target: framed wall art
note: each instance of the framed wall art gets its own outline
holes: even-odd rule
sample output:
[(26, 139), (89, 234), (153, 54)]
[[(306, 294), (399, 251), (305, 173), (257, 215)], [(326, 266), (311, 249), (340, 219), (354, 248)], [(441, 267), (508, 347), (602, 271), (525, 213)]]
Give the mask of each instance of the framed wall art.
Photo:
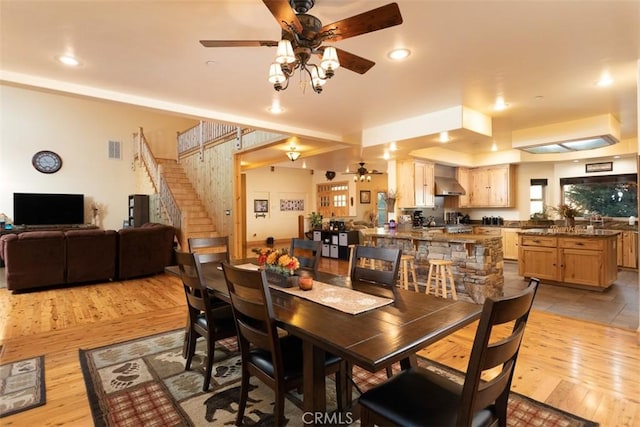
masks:
[(260, 199), (254, 199), (254, 212), (259, 213), (268, 213), (269, 209), (268, 200)]
[(613, 162), (602, 162), (600, 163), (589, 163), (585, 164), (585, 171), (586, 173), (595, 172), (606, 172), (611, 171), (613, 170), (612, 163)]
[(360, 203), (363, 204), (370, 204), (371, 202), (371, 191), (367, 190), (361, 190), (360, 193)]

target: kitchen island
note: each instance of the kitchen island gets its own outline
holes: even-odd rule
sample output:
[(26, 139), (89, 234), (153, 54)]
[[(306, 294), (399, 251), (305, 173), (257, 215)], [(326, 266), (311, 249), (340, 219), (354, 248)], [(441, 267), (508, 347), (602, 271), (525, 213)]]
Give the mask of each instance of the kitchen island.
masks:
[(591, 289), (602, 291), (609, 287), (617, 278), (617, 236), (619, 231), (598, 229), (589, 231), (578, 231), (549, 228), (523, 230), (518, 232), (519, 251), (518, 268), (519, 275), (527, 277), (536, 277), (546, 283)]
[(431, 232), (424, 230), (409, 230), (403, 231), (376, 229), (362, 230), (365, 239), (370, 239), (373, 245), (381, 247), (396, 247), (402, 249), (403, 254), (412, 254), (415, 258), (415, 264), (419, 282), (426, 283), (430, 259), (440, 259), (451, 260), (455, 285), (458, 297), (482, 304), (487, 296), (498, 297), (503, 295), (504, 279), (503, 269), (502, 240), (501, 236), (492, 236), (455, 233)]

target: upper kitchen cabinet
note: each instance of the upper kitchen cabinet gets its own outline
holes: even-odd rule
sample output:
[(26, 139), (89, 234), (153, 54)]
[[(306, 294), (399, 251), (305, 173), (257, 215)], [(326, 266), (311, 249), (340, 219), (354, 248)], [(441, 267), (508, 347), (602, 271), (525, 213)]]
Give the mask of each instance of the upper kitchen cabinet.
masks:
[(515, 207), (515, 192), (516, 182), (515, 175), (516, 165), (497, 165), (493, 166), (472, 168), (457, 168), (457, 178), (461, 185), (466, 189), (466, 196), (459, 196), (459, 207), (476, 208)]
[(398, 187), (397, 192), (399, 196), (398, 202), (401, 207), (431, 207), (435, 206), (434, 186), (434, 177), (435, 165), (432, 163), (408, 160), (397, 162), (397, 177)]

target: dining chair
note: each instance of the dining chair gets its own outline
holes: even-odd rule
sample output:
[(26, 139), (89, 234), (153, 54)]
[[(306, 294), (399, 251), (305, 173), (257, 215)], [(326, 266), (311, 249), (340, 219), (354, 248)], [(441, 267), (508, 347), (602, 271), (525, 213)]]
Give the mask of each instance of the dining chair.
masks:
[[(240, 400), (238, 405), (236, 425), (242, 424), (250, 387), (249, 380), (252, 375), (275, 391), (274, 425), (279, 426), (284, 425), (284, 401), (286, 392), (302, 386), (303, 370), (303, 343), (299, 338), (290, 334), (281, 337), (278, 331), (269, 287), (264, 270), (248, 270), (233, 266), (228, 263), (223, 263), (223, 269), (230, 297), (239, 340), (242, 364), (242, 374)], [(326, 375), (336, 373), (336, 393), (339, 411), (343, 409), (342, 401), (345, 396), (346, 382), (343, 359), (328, 353), (325, 359)]]
[[(393, 287), (396, 285), (402, 252), (400, 248), (385, 248), (369, 246), (356, 245), (351, 265), (350, 276), (352, 281), (356, 281), (360, 280), (374, 283), (388, 287)], [(362, 262), (363, 259), (371, 262)]]
[(201, 264), (212, 262), (216, 262), (220, 263), (224, 261), (230, 261), (228, 236), (223, 236), (219, 237), (209, 237), (189, 238), (188, 240), (189, 252), (200, 254), (200, 260)]
[(236, 330), (231, 308), (228, 304), (216, 306), (211, 301), (202, 273), (202, 266), (199, 260), (200, 255), (176, 251), (175, 255), (184, 289), (188, 311), (188, 320), (185, 351), (186, 359), (185, 369), (190, 370), (193, 357), (195, 353), (198, 338), (203, 337), (207, 343), (205, 376), (203, 386), (203, 391), (208, 391), (210, 382), (214, 358), (215, 341), (236, 336)]
[(521, 294), (497, 299), (487, 298), (484, 304), (473, 344), (466, 374), (462, 385), (425, 368), (414, 367), (404, 371), (361, 395), (359, 399), (362, 426), (382, 425), (411, 426), (424, 425), (475, 426), (506, 425), (508, 399), (513, 375), (526, 324), (538, 286), (537, 282), (532, 282)]
[(292, 238), (289, 253), (297, 258), (300, 264), (300, 268), (317, 271), (319, 267), (322, 247), (322, 242), (297, 238)]
[[(384, 248), (372, 246), (368, 246), (356, 245), (353, 254), (353, 258), (350, 263), (351, 266), (350, 275), (352, 282), (360, 281), (365, 281), (393, 289), (396, 285), (402, 253), (401, 249), (397, 248)], [(393, 374), (391, 366), (384, 368), (389, 379)], [(351, 373), (351, 366), (347, 363), (347, 370)]]

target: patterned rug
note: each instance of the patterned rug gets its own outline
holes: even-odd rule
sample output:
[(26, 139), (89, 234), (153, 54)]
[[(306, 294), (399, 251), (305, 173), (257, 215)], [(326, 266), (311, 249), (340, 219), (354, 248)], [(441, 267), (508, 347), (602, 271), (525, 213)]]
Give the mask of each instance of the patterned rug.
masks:
[[(185, 371), (182, 350), (184, 332), (182, 329), (90, 350), (80, 350), (80, 359), (95, 426), (216, 426), (233, 425), (236, 417), (240, 375), (240, 362), (235, 338), (217, 342), (210, 392), (202, 393), (204, 343), (200, 343), (190, 371)], [(540, 426), (593, 427), (597, 424), (512, 392), (509, 403), (508, 426)], [(243, 425), (269, 426), (273, 424), (273, 392), (253, 377)], [(285, 401), (285, 414), (288, 426), (304, 426), (301, 396), (295, 392), (290, 392)], [(387, 379), (384, 371), (374, 374), (354, 367), (354, 382), (363, 391)], [(461, 379), (461, 373), (419, 357), (419, 364), (453, 379)], [(334, 414), (327, 420), (344, 425), (359, 425), (350, 412), (343, 414)], [(329, 378), (327, 384), (327, 403), (330, 411), (335, 409), (335, 385)]]
[(0, 365), (0, 418), (4, 417), (36, 407), (44, 405), (46, 401), (44, 374), (44, 355), (32, 358)]

